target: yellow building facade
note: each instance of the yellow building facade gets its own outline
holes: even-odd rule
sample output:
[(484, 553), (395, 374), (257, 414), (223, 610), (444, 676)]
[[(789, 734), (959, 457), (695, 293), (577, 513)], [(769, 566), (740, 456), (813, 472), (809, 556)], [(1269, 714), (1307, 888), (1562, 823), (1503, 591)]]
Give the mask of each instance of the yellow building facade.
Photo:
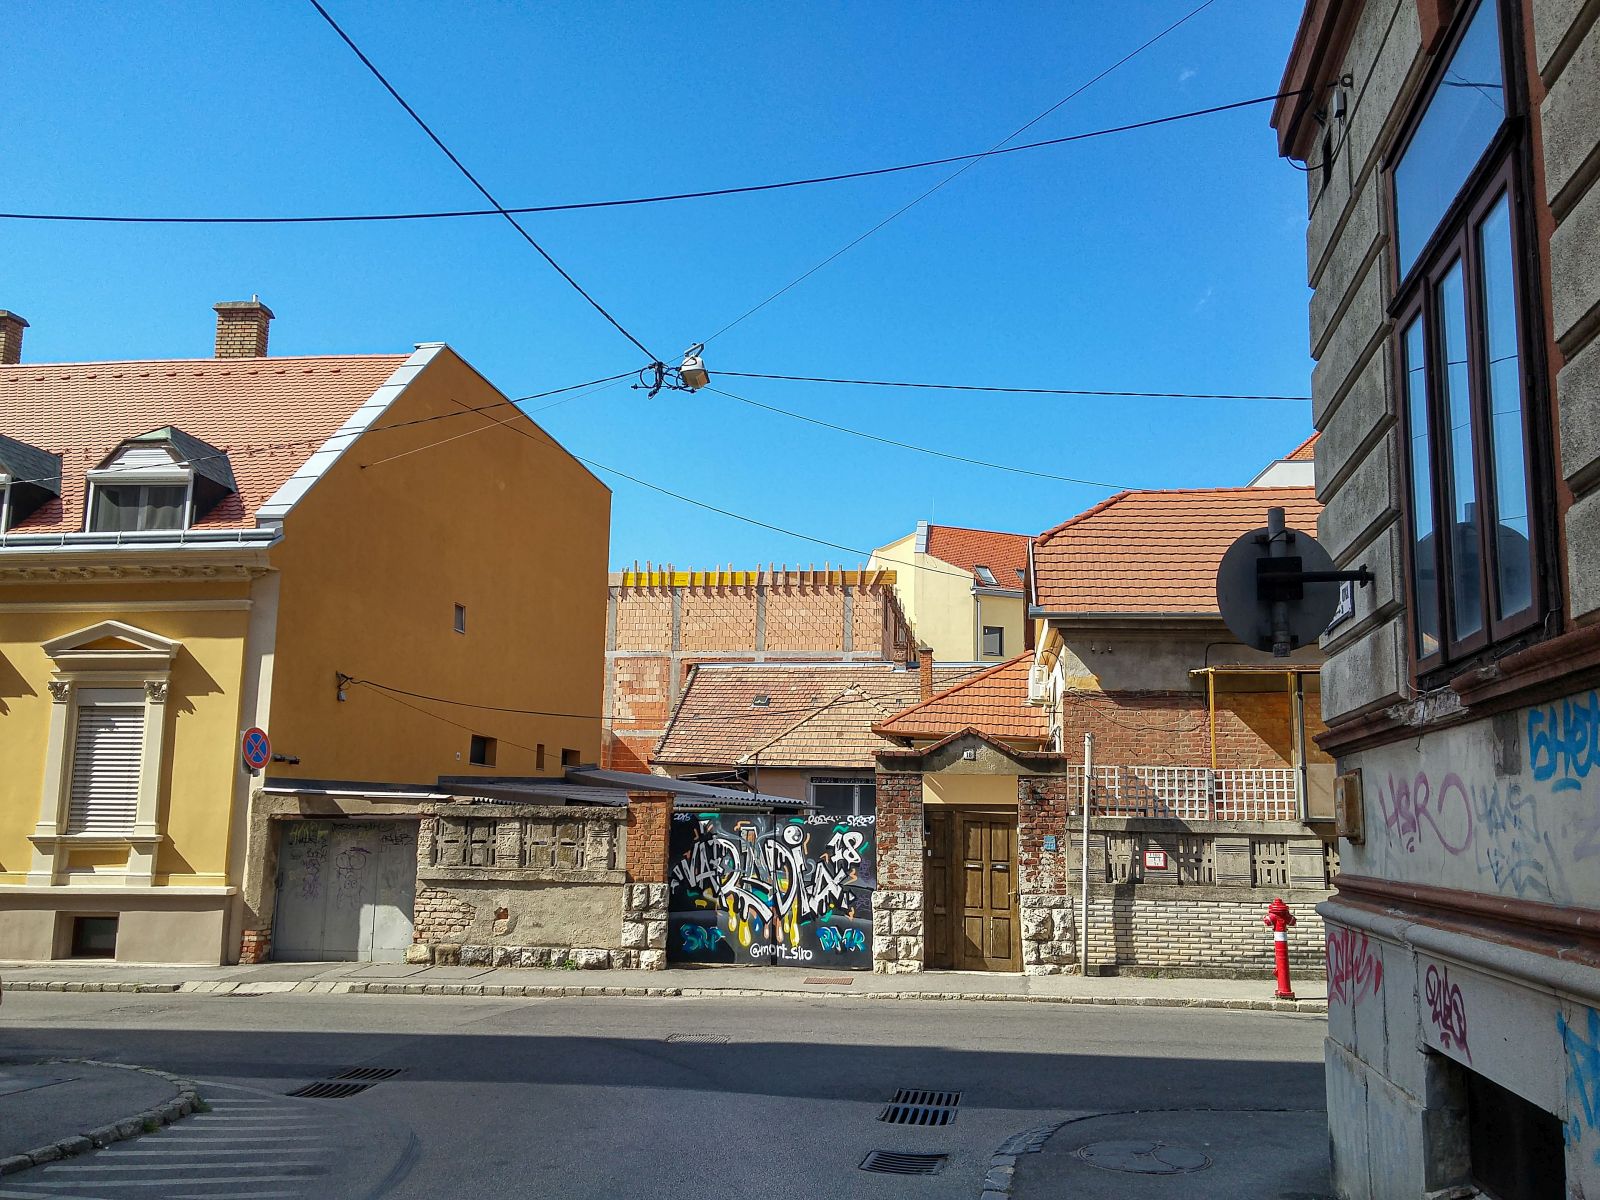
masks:
[(932, 647), (936, 661), (999, 663), (1019, 653), (1024, 646), (1025, 612), (1022, 573), (1030, 538), (1024, 535), (919, 522), (916, 530), (876, 550), (868, 566), (895, 573), (897, 595), (920, 643)]
[[(551, 775), (599, 757), (609, 490), (448, 347), (424, 343), (412, 355), (265, 358), (265, 312), (255, 353), (176, 362), (0, 365), (0, 731), (0, 961), (79, 956), (213, 964), (239, 960), (241, 939), (270, 942), (278, 837), (299, 816), (417, 819), (417, 797), (446, 776)], [(269, 734), (273, 758), (257, 772), (245, 763), (241, 738), (253, 727)]]

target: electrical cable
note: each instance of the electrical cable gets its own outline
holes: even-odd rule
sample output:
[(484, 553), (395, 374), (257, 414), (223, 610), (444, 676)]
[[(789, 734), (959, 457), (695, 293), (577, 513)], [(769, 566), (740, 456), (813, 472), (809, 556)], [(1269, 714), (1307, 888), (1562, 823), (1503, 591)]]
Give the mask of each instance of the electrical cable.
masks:
[(572, 452), (550, 438), (540, 439), (518, 426), (510, 425), (512, 429), (538, 444), (561, 451), (588, 467), (617, 476), (644, 488), (706, 511), (803, 541), (860, 556), (864, 560), (876, 557), (878, 561), (906, 567), (911, 570), (963, 579), (970, 583), (974, 577), (969, 573), (943, 570), (879, 556), (873, 551), (809, 535), (752, 517), (685, 495), (622, 470)]
[(738, 325), (828, 265), (957, 178), (979, 162), (993, 155), (1022, 133), (1047, 117), (1212, 5), (1217, 0), (1204, 0), (1197, 7), (1097, 74), (1004, 138), (988, 151), (973, 158), (829, 256), (701, 341), (700, 345), (706, 345)]
[(758, 409), (831, 430), (878, 443), (951, 461), (1036, 478), (1066, 483), (1102, 488), (1112, 491), (1137, 490), (1129, 486), (1060, 475), (976, 459), (886, 437), (840, 425), (746, 398), (713, 386), (708, 386), (702, 390), (710, 391)]
[(1273, 394), (1208, 393), (1016, 387), (824, 377), (816, 377), (719, 370), (712, 375), (791, 382), (1007, 394), (1127, 398), (1286, 401), (1310, 402), (1311, 397), (1302, 395)]
[(286, 216), (149, 216), (16, 212), (0, 212), (0, 219), (48, 222), (154, 225), (281, 225), (429, 221), (578, 211), (659, 204), (766, 192), (863, 179), (1031, 151), (1131, 132), (1254, 106), (1301, 94), (1304, 89), (1298, 89), (1020, 145), (891, 166), (774, 182), (699, 191), (559, 204), (482, 209)]
[(569, 274), (489, 191), (421, 117), (329, 13), (319, 0), (308, 0), (319, 14), (428, 137), (459, 171), (529, 245), (581, 296), (624, 337), (654, 362), (660, 360)]

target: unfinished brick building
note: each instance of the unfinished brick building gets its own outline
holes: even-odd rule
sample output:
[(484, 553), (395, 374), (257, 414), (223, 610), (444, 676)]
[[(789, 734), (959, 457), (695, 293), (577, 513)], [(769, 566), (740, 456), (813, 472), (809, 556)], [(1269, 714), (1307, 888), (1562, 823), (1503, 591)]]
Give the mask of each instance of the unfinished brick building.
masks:
[(609, 576), (604, 704), (603, 766), (642, 772), (675, 707), (691, 666), (701, 662), (913, 661), (915, 644), (908, 622), (894, 593), (894, 571), (789, 569), (679, 571), (669, 568), (614, 572)]

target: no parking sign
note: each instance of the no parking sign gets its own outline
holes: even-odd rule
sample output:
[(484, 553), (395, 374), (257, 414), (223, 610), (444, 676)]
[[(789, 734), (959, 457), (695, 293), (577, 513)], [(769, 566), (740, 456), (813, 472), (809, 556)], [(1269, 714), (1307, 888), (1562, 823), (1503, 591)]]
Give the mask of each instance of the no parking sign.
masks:
[(243, 761), (252, 771), (259, 771), (270, 761), (271, 755), (270, 741), (265, 731), (258, 727), (252, 727), (244, 733), (241, 743)]

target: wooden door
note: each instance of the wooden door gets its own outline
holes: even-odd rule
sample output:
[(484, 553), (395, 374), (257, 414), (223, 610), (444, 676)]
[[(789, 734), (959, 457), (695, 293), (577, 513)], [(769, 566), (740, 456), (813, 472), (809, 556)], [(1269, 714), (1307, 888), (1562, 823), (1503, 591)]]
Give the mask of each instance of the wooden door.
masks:
[(930, 969), (951, 969), (956, 965), (952, 932), (952, 842), (953, 822), (949, 811), (927, 809), (924, 911), (924, 944), (925, 966)]
[(1015, 844), (1017, 825), (1015, 816), (956, 814), (955, 870), (957, 877), (959, 911), (956, 926), (955, 956), (957, 969), (1001, 971), (1021, 970), (1019, 923), (1017, 912)]

